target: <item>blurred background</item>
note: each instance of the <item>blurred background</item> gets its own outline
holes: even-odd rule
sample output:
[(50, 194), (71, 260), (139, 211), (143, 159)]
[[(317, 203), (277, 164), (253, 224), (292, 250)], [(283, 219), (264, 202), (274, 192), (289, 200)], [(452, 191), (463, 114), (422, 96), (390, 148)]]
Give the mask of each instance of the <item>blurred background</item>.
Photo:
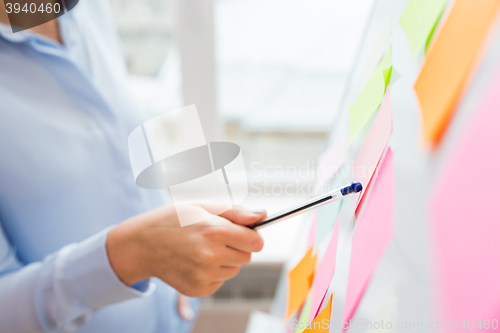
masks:
[[(323, 149), (327, 135), (334, 119), (336, 110), (370, 11), (372, 0), (341, 1), (337, 0), (200, 0), (110, 0), (127, 59), (131, 92), (149, 118), (191, 104), (196, 104), (206, 136), (211, 141), (230, 141), (240, 145), (246, 165), (250, 193), (244, 204), (256, 208), (265, 208), (271, 213), (306, 199), (314, 180), (316, 159)], [(264, 250), (253, 256), (251, 264), (243, 269), (239, 276), (227, 282), (215, 295), (202, 300), (202, 309), (194, 332), (244, 332), (251, 310), (269, 310), (283, 263), (287, 259), (304, 216), (300, 216), (260, 232), (265, 240)], [(175, 134), (176, 118), (169, 125)]]

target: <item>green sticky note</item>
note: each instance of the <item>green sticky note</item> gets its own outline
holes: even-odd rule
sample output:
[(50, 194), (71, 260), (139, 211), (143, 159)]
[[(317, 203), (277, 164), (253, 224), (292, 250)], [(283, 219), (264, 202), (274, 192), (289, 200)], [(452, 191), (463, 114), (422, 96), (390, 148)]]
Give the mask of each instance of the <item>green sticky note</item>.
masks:
[(411, 0), (399, 20), (399, 22), (408, 40), (413, 57), (414, 57), (423, 49), (425, 45), (429, 43), (431, 34), (434, 32), (437, 23), (445, 8), (446, 0)]
[(350, 133), (349, 144), (351, 144), (363, 127), (377, 109), (382, 101), (386, 88), (389, 83), (392, 70), (392, 49), (390, 45), (384, 57), (380, 62), (371, 78), (367, 83), (354, 103), (349, 110), (350, 118)]
[(380, 63), (377, 67), (375, 72), (379, 71), (383, 73), (384, 79), (384, 94), (386, 88), (389, 83), (391, 75), (392, 69), (392, 49), (390, 45), (386, 53)]
[[(318, 207), (316, 226), (315, 244), (315, 248), (317, 248), (329, 233), (333, 228), (338, 218), (342, 204), (343, 200), (340, 200)], [(344, 170), (340, 170), (338, 175), (330, 184), (330, 190), (336, 189), (346, 185)]]
[[(426, 40), (425, 47), (425, 52), (427, 52), (427, 50), (429, 47), (432, 40), (432, 38), (439, 22), (439, 18), (438, 17), (429, 35)], [(438, 16), (440, 17), (442, 15), (442, 11), (441, 14)]]
[(304, 329), (310, 323), (308, 323), (310, 311), (312, 299), (311, 294), (306, 300), (302, 309), (301, 315), (300, 316), (297, 322), (297, 326), (295, 330), (294, 329), (294, 333), (301, 333)]

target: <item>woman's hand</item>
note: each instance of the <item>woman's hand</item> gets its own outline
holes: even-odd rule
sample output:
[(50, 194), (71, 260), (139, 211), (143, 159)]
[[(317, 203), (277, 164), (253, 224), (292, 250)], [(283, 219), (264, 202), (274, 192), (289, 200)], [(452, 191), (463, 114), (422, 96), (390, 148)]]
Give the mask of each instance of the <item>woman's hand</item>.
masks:
[[(125, 284), (130, 285), (150, 277), (157, 277), (187, 296), (198, 297), (214, 293), (227, 280), (238, 274), (241, 266), (247, 264), (251, 258), (251, 253), (260, 251), (263, 246), (263, 240), (257, 232), (244, 226), (266, 219), (266, 211), (251, 212), (239, 206), (228, 210), (219, 216), (215, 215), (206, 221), (183, 227), (180, 226), (174, 206), (168, 205), (132, 218), (110, 230), (107, 240), (107, 249), (110, 262), (117, 275)], [(204, 202), (202, 203), (186, 203), (184, 209), (213, 212), (218, 206), (214, 203)]]

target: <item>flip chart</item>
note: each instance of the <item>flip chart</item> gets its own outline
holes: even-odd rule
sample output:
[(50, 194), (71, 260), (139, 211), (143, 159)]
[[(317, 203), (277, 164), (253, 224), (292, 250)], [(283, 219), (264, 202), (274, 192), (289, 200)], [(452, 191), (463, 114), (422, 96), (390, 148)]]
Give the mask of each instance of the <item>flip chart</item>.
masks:
[[(465, 133), (461, 138), (442, 169), (430, 201), (429, 211), (435, 249), (439, 296), (441, 301), (441, 315), (445, 318), (452, 318), (472, 320), (476, 323), (485, 323), (484, 319), (498, 319), (500, 300), (500, 246), (499, 237), (500, 233), (498, 189), (500, 188), (500, 156), (498, 152), (500, 115), (499, 109), (500, 101), (500, 70), (497, 70), (494, 80), (474, 113), (474, 117)], [(481, 332), (485, 330), (475, 326), (471, 331)]]
[(399, 22), (408, 40), (413, 57), (415, 57), (424, 47), (430, 39), (434, 30), (445, 7), (446, 0), (411, 0), (399, 20)]
[(296, 266), (288, 274), (288, 297), (286, 315), (286, 320), (288, 320), (294, 312), (300, 308), (304, 302), (311, 286), (314, 274), (316, 255), (313, 255), (313, 248), (310, 249)]
[(362, 200), (368, 188), (374, 172), (375, 171), (384, 152), (392, 132), (392, 120), (391, 97), (390, 88), (388, 88), (378, 114), (370, 130), (363, 146), (357, 156), (352, 168), (354, 182), (360, 182), (363, 186), (363, 191), (357, 194), (358, 198), (357, 199), (358, 205)]
[(415, 84), (414, 88), (421, 107), (425, 144), (432, 146), (436, 146), (450, 120), (478, 53), (483, 43), (484, 38), (497, 12), (500, 0), (456, 0), (445, 23), (430, 48), (427, 57)]
[(393, 235), (394, 221), (394, 173), (393, 156), (392, 152), (389, 148), (382, 163), (377, 177), (374, 181), (373, 188), (366, 204), (366, 207), (360, 219), (352, 241), (351, 259), (350, 263), (348, 283), (343, 318), (343, 322), (348, 322), (352, 317), (368, 285), (372, 275), (381, 259)]
[(313, 292), (310, 316), (309, 320), (311, 320), (318, 314), (319, 308), (324, 298), (334, 274), (335, 270), (336, 257), (339, 233), (340, 217), (337, 221), (334, 231), (324, 256), (316, 271), (313, 281)]
[(325, 307), (316, 317), (303, 332), (310, 332), (310, 333), (314, 332), (321, 333), (321, 332), (325, 333), (329, 332), (331, 315), (332, 302), (333, 298), (333, 293), (330, 297), (329, 301)]
[(389, 83), (392, 69), (392, 49), (390, 45), (384, 57), (380, 62), (372, 76), (363, 89), (349, 110), (350, 127), (349, 146), (359, 133), (363, 127), (380, 105), (387, 87)]

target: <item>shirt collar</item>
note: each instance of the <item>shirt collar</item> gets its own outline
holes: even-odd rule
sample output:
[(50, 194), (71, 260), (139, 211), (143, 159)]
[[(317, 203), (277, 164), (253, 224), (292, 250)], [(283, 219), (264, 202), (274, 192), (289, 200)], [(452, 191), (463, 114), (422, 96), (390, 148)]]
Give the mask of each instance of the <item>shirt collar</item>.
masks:
[(9, 41), (16, 43), (24, 42), (28, 39), (30, 34), (35, 35), (28, 30), (25, 30), (20, 32), (14, 33), (13, 32), (10, 26), (1, 22), (0, 23), (0, 36)]
[(0, 22), (0, 37), (12, 43), (21, 43), (26, 45), (39, 52), (58, 56), (67, 57), (67, 52), (65, 46), (58, 43), (46, 37), (36, 34), (31, 31), (27, 29), (19, 32), (13, 33), (11, 27), (8, 25)]

